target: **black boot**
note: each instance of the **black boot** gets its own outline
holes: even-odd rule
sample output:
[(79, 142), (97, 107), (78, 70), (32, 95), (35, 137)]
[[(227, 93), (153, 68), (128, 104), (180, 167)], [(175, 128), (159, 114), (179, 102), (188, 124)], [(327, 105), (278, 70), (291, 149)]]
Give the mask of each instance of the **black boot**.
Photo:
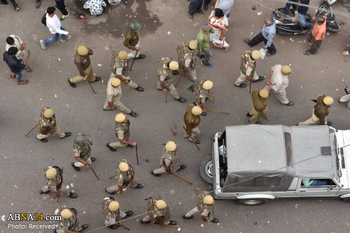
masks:
[(67, 197), (73, 198), (77, 198), (79, 196), (77, 194), (70, 192), (70, 195)]
[(81, 171), (81, 168), (80, 167), (76, 167), (74, 162), (72, 162), (71, 165), (75, 170), (76, 171)]
[(125, 218), (130, 216), (133, 215), (133, 211), (126, 211), (125, 214), (126, 214)]
[(71, 136), (73, 134), (70, 132), (65, 132), (65, 136), (61, 138), (59, 139), (61, 139)]
[(84, 224), (80, 226), (82, 227), (81, 228), (84, 230), (87, 228), (88, 228), (88, 224)]
[(107, 143), (106, 145), (110, 150), (115, 152), (116, 151), (118, 150), (114, 148), (109, 145), (111, 143)]

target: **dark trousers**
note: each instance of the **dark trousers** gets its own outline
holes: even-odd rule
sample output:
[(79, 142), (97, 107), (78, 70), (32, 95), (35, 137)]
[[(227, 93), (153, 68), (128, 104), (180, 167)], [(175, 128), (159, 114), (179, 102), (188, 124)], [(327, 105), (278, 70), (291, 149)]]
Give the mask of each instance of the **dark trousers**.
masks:
[[(264, 38), (261, 32), (257, 35), (248, 43), (250, 47), (252, 47), (258, 44), (263, 41), (264, 41), (265, 46), (267, 42), (267, 39)], [(268, 52), (272, 55), (276, 54), (276, 52), (277, 52), (275, 47), (273, 43), (272, 43), (270, 47), (267, 47)]]
[(208, 6), (211, 1), (212, 0), (204, 0), (204, 6)]
[[(314, 43), (313, 43), (311, 47), (308, 51), (310, 54), (316, 54), (318, 51), (321, 45), (322, 41), (323, 40), (318, 40)], [(307, 35), (307, 38), (309, 42), (313, 41), (315, 39), (313, 35), (311, 34), (311, 30)]]
[(190, 2), (189, 7), (189, 15), (194, 15), (192, 14), (197, 13), (201, 12), (201, 8), (202, 6), (203, 0), (199, 0), (196, 2)]
[(56, 3), (56, 7), (61, 11), (62, 15), (68, 15), (68, 13), (66, 9), (66, 7), (64, 1), (65, 0), (60, 0), (62, 1), (55, 1)]
[[(12, 4), (15, 10), (18, 6), (15, 0), (10, 0), (10, 1)], [(7, 0), (1, 0), (2, 3), (6, 5), (8, 4)]]

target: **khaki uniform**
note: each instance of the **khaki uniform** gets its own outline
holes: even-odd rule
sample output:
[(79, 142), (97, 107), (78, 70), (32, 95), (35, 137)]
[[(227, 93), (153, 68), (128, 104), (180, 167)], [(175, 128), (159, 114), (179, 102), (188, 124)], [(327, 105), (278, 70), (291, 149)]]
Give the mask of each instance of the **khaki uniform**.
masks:
[[(89, 164), (90, 165), (92, 164), (91, 157), (91, 149), (88, 139), (84, 144), (80, 145), (74, 142), (73, 146), (73, 150), (75, 157), (80, 158), (85, 162)], [(76, 167), (84, 167), (85, 165), (83, 163), (79, 162), (75, 162), (74, 165)]]
[(111, 81), (112, 83), (112, 78), (114, 78), (114, 74), (112, 73), (108, 82), (107, 87), (107, 91), (106, 89), (107, 95), (107, 99), (104, 104), (103, 109), (108, 110), (110, 110), (110, 108), (108, 104), (108, 101), (112, 103), (116, 108), (123, 112), (128, 114), (131, 113), (131, 110), (125, 106), (123, 104), (120, 100), (120, 99), (122, 96), (122, 92), (121, 85), (120, 85), (117, 87), (116, 88), (112, 86)]
[(166, 225), (170, 223), (170, 210), (169, 206), (166, 207), (160, 210), (158, 210), (156, 206), (156, 201), (161, 199), (160, 195), (155, 197), (153, 197), (148, 200), (148, 215), (143, 218), (142, 221), (145, 222), (151, 221), (153, 223), (157, 222), (158, 223), (161, 225), (163, 224), (167, 224)]
[(172, 173), (176, 172), (180, 167), (180, 158), (177, 152), (177, 150), (173, 151), (169, 151), (165, 148), (164, 148), (161, 155), (160, 164), (160, 168), (154, 170), (153, 173), (156, 174), (160, 174), (168, 172), (168, 168), (169, 166)]
[(45, 118), (44, 115), (45, 110), (49, 109), (49, 107), (44, 107), (41, 112), (39, 122), (39, 130), (40, 134), (37, 135), (37, 139), (42, 139), (47, 138), (54, 133), (59, 134), (57, 135), (61, 138), (65, 138), (65, 134), (56, 123), (55, 114), (49, 119)]
[[(200, 134), (200, 129), (199, 131), (198, 126), (200, 123), (200, 116), (196, 116), (192, 114), (192, 108), (195, 106), (192, 104), (191, 103), (188, 107), (186, 112), (184, 116), (184, 121), (186, 126), (186, 130), (184, 133), (184, 137), (187, 138), (189, 134), (191, 136), (193, 140), (196, 140), (199, 134)], [(192, 143), (192, 141), (189, 137), (189, 141), (191, 141)]]
[(183, 69), (183, 67), (189, 68), (186, 74), (191, 81), (195, 81), (197, 79), (196, 74), (195, 63), (196, 65), (196, 54), (195, 50), (192, 50), (192, 51), (188, 48), (189, 44), (189, 42), (182, 42), (178, 44), (177, 51), (178, 57), (179, 67)]
[(270, 90), (269, 86), (267, 85), (263, 88), (266, 90), (271, 91), (274, 93), (281, 103), (282, 104), (287, 104), (290, 102), (289, 101), (286, 96), (286, 88), (288, 87), (289, 83), (289, 79), (288, 75), (283, 75), (281, 70), (283, 66), (279, 64), (275, 65), (270, 69), (274, 72), (273, 73), (270, 81), (273, 86), (274, 91)]
[[(62, 218), (60, 221), (58, 228), (56, 231), (58, 233), (66, 233), (69, 229), (69, 231), (78, 232), (82, 231), (83, 229), (79, 224), (79, 220), (78, 220), (76, 211), (72, 211), (72, 215), (70, 218), (66, 219)], [(61, 207), (60, 208), (60, 212), (67, 207), (63, 206)]]
[(259, 79), (259, 77), (256, 72), (256, 61), (252, 61), (250, 57), (251, 51), (246, 51), (241, 54), (240, 77), (236, 80), (234, 84), (237, 86), (239, 86), (244, 82), (247, 80), (246, 76), (250, 76), (255, 81)]
[(327, 123), (327, 117), (329, 113), (329, 110), (330, 106), (326, 105), (323, 103), (323, 99), (327, 96), (324, 95), (322, 95), (318, 97), (317, 102), (313, 109), (311, 118), (303, 122), (299, 122), (298, 125), (317, 125), (315, 124), (322, 125), (326, 125)]
[(114, 64), (113, 68), (112, 66), (112, 71), (113, 71), (110, 77), (110, 79), (115, 78), (117, 78), (117, 75), (122, 76), (123, 79), (129, 80), (129, 82), (127, 85), (132, 88), (137, 88), (138, 86), (136, 83), (131, 80), (129, 76), (128, 61), (127, 59), (123, 60), (119, 59), (118, 55), (115, 59)]
[[(57, 172), (56, 176), (52, 179), (48, 179), (45, 174), (45, 178), (46, 184), (42, 189), (42, 191), (45, 193), (49, 191), (54, 192), (58, 191), (60, 194), (61, 195), (65, 196), (69, 196), (69, 193), (63, 185), (63, 170), (60, 168), (56, 166), (53, 166), (53, 168), (55, 168)], [(47, 167), (44, 171), (46, 175)]]
[(117, 223), (122, 219), (126, 217), (126, 215), (124, 212), (119, 209), (117, 211), (113, 211), (113, 212), (109, 210), (109, 205), (113, 200), (108, 197), (106, 197), (102, 202), (102, 206), (103, 214), (105, 218), (105, 223), (104, 221), (105, 226), (109, 226), (113, 225)]
[(76, 52), (74, 60), (74, 62), (78, 69), (79, 73), (79, 75), (69, 79), (70, 82), (72, 83), (76, 83), (84, 80), (83, 76), (87, 75), (87, 80), (90, 82), (92, 82), (96, 80), (96, 78), (94, 75), (93, 69), (91, 65), (90, 55), (93, 55), (93, 51), (89, 48), (88, 49), (88, 53), (86, 56), (82, 56), (77, 53), (79, 52)]
[[(115, 134), (118, 139), (119, 140), (124, 140), (129, 141), (130, 133), (129, 129), (130, 125), (130, 121), (128, 119), (126, 123), (121, 123), (115, 122)], [(125, 147), (129, 144), (122, 143), (119, 141), (118, 142), (110, 143), (109, 146), (115, 148), (121, 147)]]
[(204, 203), (204, 197), (207, 195), (209, 195), (209, 193), (205, 191), (202, 191), (198, 188), (195, 189), (196, 199), (196, 207), (191, 210), (185, 214), (186, 217), (190, 217), (193, 215), (197, 213), (200, 213), (202, 217), (203, 215), (208, 221), (212, 221), (214, 218), (214, 205), (208, 205)]
[(198, 80), (195, 81), (194, 88), (196, 100), (196, 103), (199, 107), (201, 103), (205, 103), (207, 101), (212, 102), (210, 103), (214, 102), (214, 98), (213, 96), (212, 89), (208, 90), (206, 90), (203, 88), (203, 84), (206, 80), (201, 79), (201, 80), (198, 81)]
[(160, 81), (164, 82), (164, 86), (170, 90), (170, 94), (171, 94), (173, 98), (178, 99), (180, 98), (174, 85), (173, 84), (173, 71), (169, 68), (164, 65), (172, 60), (168, 57), (163, 57), (162, 60), (159, 65), (157, 71), (157, 79), (158, 77), (157, 85), (157, 89), (160, 90), (162, 89)]
[[(133, 168), (129, 163), (129, 171), (125, 172), (120, 171), (119, 166), (117, 166), (117, 169), (115, 177), (117, 184), (109, 187), (107, 188), (107, 192), (111, 193), (117, 191), (119, 191), (119, 187), (124, 188), (125, 188), (130, 185), (131, 188), (135, 188), (137, 185), (138, 184), (135, 178), (135, 172)], [(122, 159), (121, 162), (128, 162), (124, 159)]]
[(268, 119), (268, 117), (265, 113), (266, 110), (267, 112), (268, 107), (268, 103), (267, 99), (262, 100), (260, 96), (259, 95), (259, 89), (255, 89), (251, 94), (253, 103), (253, 109), (249, 114), (253, 116), (249, 119), (249, 121), (251, 124), (255, 124), (259, 119), (261, 117), (265, 119)]
[[(127, 59), (130, 59), (135, 57), (136, 53), (137, 52), (136, 47), (140, 47), (140, 40), (138, 35), (137, 32), (132, 32), (128, 27), (126, 32), (125, 39), (123, 45), (131, 50), (132, 50), (128, 55)], [(136, 58), (138, 58), (140, 54), (138, 52)]]

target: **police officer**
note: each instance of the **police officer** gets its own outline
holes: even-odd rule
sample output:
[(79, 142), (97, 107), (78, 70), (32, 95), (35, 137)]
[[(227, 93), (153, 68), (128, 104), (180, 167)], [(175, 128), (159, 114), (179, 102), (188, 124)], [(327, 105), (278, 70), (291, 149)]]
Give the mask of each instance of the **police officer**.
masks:
[(130, 130), (129, 132), (130, 122), (123, 113), (120, 113), (116, 115), (115, 120), (115, 134), (118, 139), (118, 142), (111, 143), (107, 143), (106, 146), (112, 151), (116, 151), (118, 147), (129, 147), (134, 148), (137, 144), (136, 140), (135, 142), (128, 141), (130, 136)]
[(247, 85), (243, 83), (246, 79), (250, 83), (254, 82), (261, 81), (266, 77), (262, 76), (258, 76), (256, 72), (256, 60), (260, 59), (261, 55), (260, 51), (254, 50), (253, 52), (249, 51), (244, 51), (241, 55), (240, 75), (236, 81), (235, 80), (234, 86), (242, 88), (245, 88)]
[[(127, 29), (124, 42), (124, 46), (133, 51), (127, 54), (127, 59), (133, 58), (137, 59), (142, 59), (146, 57), (147, 56), (143, 54), (139, 54), (139, 52), (137, 52), (141, 50), (140, 44), (140, 40), (137, 32), (138, 32), (141, 27), (141, 24), (138, 22), (134, 22), (134, 21), (130, 23)], [(135, 57), (136, 54), (136, 58)]]
[(162, 200), (160, 196), (155, 196), (157, 197), (153, 197), (149, 198), (148, 203), (148, 215), (144, 217), (141, 221), (141, 223), (146, 223), (146, 224), (150, 223), (159, 224), (162, 226), (167, 225), (176, 225), (177, 223), (176, 221), (170, 220), (170, 208), (169, 208), (164, 200)]
[(322, 95), (317, 98), (317, 100), (312, 100), (317, 103), (316, 104), (313, 109), (312, 114), (312, 116), (307, 120), (303, 122), (299, 122), (297, 126), (304, 125), (317, 125), (315, 124), (322, 125), (326, 125), (331, 126), (332, 122), (327, 121), (327, 117), (329, 113), (331, 105), (334, 101), (332, 97), (323, 95)]
[(128, 211), (124, 212), (119, 209), (120, 206), (118, 201), (117, 203), (113, 197), (105, 197), (102, 202), (102, 206), (103, 214), (105, 218), (105, 223), (104, 221), (105, 226), (107, 226), (112, 229), (116, 229), (121, 226), (122, 226), (119, 222), (120, 220), (130, 216), (134, 213), (132, 211)]
[(95, 157), (91, 157), (91, 150), (90, 145), (93, 145), (92, 141), (84, 134), (78, 133), (75, 138), (74, 140), (73, 147), (73, 151), (77, 162), (72, 162), (71, 165), (76, 171), (81, 171), (80, 167), (86, 166), (84, 167), (90, 168), (92, 163), (97, 159)]
[(196, 207), (191, 210), (184, 215), (183, 216), (184, 219), (192, 219), (194, 218), (193, 214), (200, 213), (203, 221), (204, 222), (210, 221), (214, 223), (219, 223), (219, 219), (215, 218), (214, 217), (214, 207), (215, 203), (213, 198), (208, 192), (204, 191), (202, 191), (198, 188), (195, 189), (196, 199)]
[(129, 186), (132, 188), (140, 189), (144, 187), (142, 184), (138, 184), (135, 178), (135, 172), (133, 168), (130, 164), (128, 164), (127, 160), (123, 159), (122, 159), (120, 163), (118, 164), (116, 173), (115, 178), (117, 182), (117, 184), (109, 187), (105, 189), (106, 192), (113, 195), (117, 193), (118, 190), (118, 194), (122, 194), (123, 192), (127, 190), (127, 186)]
[(60, 193), (65, 196), (67, 196), (71, 198), (76, 198), (79, 196), (76, 194), (71, 192), (70, 191), (68, 196), (68, 191), (67, 191), (63, 184), (63, 170), (60, 168), (56, 166), (49, 166), (48, 169), (45, 169), (45, 175), (46, 185), (40, 190), (39, 194), (46, 194), (50, 192), (51, 190), (55, 194), (57, 199), (61, 198), (60, 197)]
[(195, 144), (200, 144), (200, 140), (197, 139), (198, 135), (200, 134), (200, 130), (198, 128), (199, 125), (201, 120), (200, 119), (200, 115), (202, 114), (202, 110), (200, 107), (192, 105), (191, 103), (188, 107), (186, 112), (184, 116), (184, 122), (186, 126), (186, 130), (184, 132), (184, 136), (185, 138), (189, 138), (189, 141), (193, 142), (192, 139), (197, 143)]
[(261, 90), (257, 89), (253, 91), (251, 95), (252, 97), (253, 106), (253, 110), (251, 112), (247, 113), (247, 116), (251, 118), (248, 120), (250, 124), (262, 124), (258, 121), (260, 117), (261, 117), (269, 121), (270, 119), (265, 113), (265, 112), (268, 108), (268, 103), (267, 99), (269, 95), (269, 93), (267, 90), (263, 89)]
[(125, 51), (120, 51), (118, 54), (117, 58), (113, 61), (114, 64), (112, 68), (112, 72), (110, 76), (110, 79), (117, 77), (118, 78), (125, 83), (130, 87), (135, 89), (136, 90), (141, 92), (145, 90), (144, 89), (131, 80), (129, 76), (128, 62), (127, 57), (128, 57), (128, 53)]
[(39, 134), (35, 137), (42, 142), (47, 142), (48, 140), (47, 138), (54, 133), (58, 134), (58, 136), (62, 139), (71, 136), (71, 132), (63, 132), (57, 124), (55, 116), (54, 111), (48, 107), (44, 107), (41, 112), (41, 113), (38, 125), (40, 134)]
[(214, 99), (212, 91), (213, 83), (212, 81), (202, 79), (198, 81), (195, 81), (194, 88), (196, 100), (196, 105), (201, 107), (202, 111), (201, 115), (206, 117), (205, 102), (214, 102)]
[(156, 169), (150, 173), (156, 177), (161, 176), (162, 173), (167, 173), (165, 172), (172, 173), (182, 170), (186, 168), (186, 165), (182, 164), (180, 166), (180, 158), (178, 152), (177, 154), (178, 150), (176, 144), (172, 141), (168, 141), (165, 146), (165, 147), (162, 152), (161, 157), (160, 164), (160, 168)]
[(196, 74), (195, 63), (196, 65), (196, 53), (197, 43), (194, 39), (189, 42), (182, 42), (178, 44), (177, 51), (178, 56), (179, 66), (183, 71), (184, 75), (187, 75), (191, 81), (195, 81), (197, 79)]
[(62, 221), (61, 219), (58, 229), (55, 231), (58, 233), (63, 233), (80, 232), (88, 228), (88, 224), (79, 225), (79, 221), (77, 217), (77, 213), (76, 209), (72, 208), (69, 209), (64, 206), (64, 207), (61, 208), (62, 210), (60, 214), (62, 218)]
[(107, 98), (105, 103), (103, 107), (103, 110), (107, 111), (111, 110), (114, 111), (116, 107), (117, 108), (121, 111), (126, 113), (133, 117), (137, 117), (137, 113), (130, 110), (130, 109), (123, 105), (123, 103), (119, 100), (122, 96), (122, 90), (120, 86), (121, 82), (119, 78), (112, 78), (108, 81), (106, 93), (107, 91)]
[(171, 58), (167, 57), (163, 57), (162, 60), (159, 65), (157, 71), (157, 76), (158, 80), (157, 85), (157, 89), (162, 91), (165, 92), (170, 91), (170, 93), (175, 100), (182, 103), (187, 101), (187, 100), (179, 96), (175, 87), (173, 84), (173, 71), (177, 70), (179, 66), (177, 62), (175, 61), (171, 61)]

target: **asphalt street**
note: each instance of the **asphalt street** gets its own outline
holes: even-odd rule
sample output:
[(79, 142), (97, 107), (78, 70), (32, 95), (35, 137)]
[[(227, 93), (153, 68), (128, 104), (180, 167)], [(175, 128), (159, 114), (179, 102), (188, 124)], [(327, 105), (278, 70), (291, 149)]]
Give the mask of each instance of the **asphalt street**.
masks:
[[(225, 36), (231, 47), (229, 51), (213, 49), (212, 68), (208, 69), (197, 63), (197, 77), (213, 80), (215, 102), (206, 106), (210, 109), (229, 112), (229, 115), (210, 113), (201, 119), (200, 152), (189, 142), (183, 138), (183, 118), (187, 105), (194, 101), (194, 95), (186, 89), (191, 81), (185, 77), (179, 84), (178, 93), (188, 101), (184, 105), (168, 97), (168, 103), (164, 102), (165, 94), (156, 90), (156, 70), (161, 58), (167, 56), (177, 58), (176, 49), (179, 42), (195, 39), (197, 32), (211, 12), (205, 11), (205, 18), (196, 14), (192, 23), (187, 22), (188, 3), (184, 0), (123, 0), (119, 6), (108, 6), (100, 17), (92, 17), (77, 0), (65, 0), (70, 17), (62, 22), (66, 29), (72, 33), (72, 39), (64, 43), (58, 42), (48, 45), (47, 51), (40, 48), (39, 40), (52, 37), (47, 28), (41, 24), (40, 20), (47, 7), (55, 5), (52, 0), (42, 0), (41, 9), (35, 9), (34, 0), (17, 0), (21, 10), (14, 12), (11, 5), (0, 5), (1, 32), (0, 39), (4, 50), (6, 37), (11, 34), (19, 35), (31, 52), (28, 64), (33, 68), (33, 72), (24, 74), (23, 78), (30, 80), (27, 85), (19, 86), (9, 77), (11, 73), (4, 61), (0, 63), (0, 79), (3, 83), (0, 87), (0, 177), (0, 232), (53, 232), (49, 230), (22, 230), (8, 229), (8, 224), (53, 224), (57, 222), (22, 222), (6, 221), (10, 213), (41, 213), (51, 216), (60, 205), (77, 208), (80, 224), (89, 223), (89, 228), (84, 232), (113, 232), (110, 228), (105, 228), (101, 205), (102, 198), (109, 195), (103, 190), (116, 182), (107, 178), (114, 175), (117, 163), (125, 157), (135, 169), (137, 178), (145, 187), (140, 190), (129, 190), (121, 195), (114, 195), (122, 211), (133, 210), (134, 216), (122, 222), (133, 232), (231, 232), (254, 233), (259, 232), (280, 233), (284, 232), (333, 233), (350, 232), (349, 211), (350, 205), (336, 199), (302, 199), (276, 200), (256, 207), (242, 206), (231, 200), (216, 200), (215, 216), (221, 220), (219, 224), (203, 223), (199, 215), (192, 220), (183, 220), (181, 216), (195, 206), (194, 188), (199, 187), (204, 190), (210, 190), (210, 186), (201, 179), (199, 172), (200, 161), (211, 154), (210, 137), (228, 125), (248, 124), (246, 113), (251, 110), (251, 99), (247, 89), (235, 88), (233, 84), (239, 74), (240, 54), (249, 48), (242, 39), (259, 33), (265, 17), (271, 14), (273, 8), (284, 7), (284, 1), (256, 0), (236, 0), (231, 14), (229, 29)], [(282, 106), (274, 95), (270, 97), (268, 114), (271, 118), (270, 123), (262, 119), (262, 124), (275, 124), (294, 125), (309, 118), (314, 104), (310, 99), (315, 99), (321, 94), (331, 95), (335, 100), (328, 118), (336, 129), (348, 129), (348, 109), (337, 101), (344, 93), (343, 79), (350, 84), (347, 74), (349, 57), (343, 57), (341, 53), (349, 44), (349, 15), (347, 9), (339, 1), (333, 5), (337, 22), (342, 24), (341, 32), (337, 34), (328, 33), (317, 55), (304, 56), (302, 52), (309, 47), (303, 42), (305, 36), (286, 36), (276, 35), (274, 42), (278, 54), (256, 62), (258, 75), (268, 75), (271, 67), (276, 64), (291, 64), (292, 70), (286, 96), (296, 104), (292, 107)], [(136, 61), (130, 76), (136, 83), (145, 88), (145, 92), (138, 92), (128, 87), (124, 89), (122, 103), (140, 115), (136, 118), (129, 118), (131, 123), (131, 140), (138, 142), (139, 155), (150, 162), (140, 161), (140, 165), (136, 166), (135, 149), (123, 148), (113, 153), (104, 144), (116, 141), (114, 133), (114, 117), (117, 112), (104, 112), (102, 107), (106, 98), (106, 84), (111, 72), (110, 66), (111, 52), (124, 49), (123, 42), (128, 22), (137, 19), (143, 24), (140, 33), (142, 52), (147, 55), (146, 59)], [(95, 74), (102, 77), (103, 82), (93, 83), (94, 95), (85, 81), (78, 84), (75, 90), (68, 85), (67, 78), (76, 76), (78, 72), (73, 62), (75, 51), (81, 44), (93, 49), (92, 64)], [(192, 186), (170, 175), (152, 176), (149, 172), (159, 166), (159, 157), (165, 143), (171, 139), (177, 143), (182, 161), (188, 167), (177, 174), (193, 182)], [(141, 225), (140, 221), (147, 209), (145, 198), (159, 194), (171, 207), (171, 219), (178, 222), (179, 228)], [(77, 199), (61, 198), (59, 202), (55, 201), (53, 194), (40, 196), (38, 191), (45, 185), (44, 170), (54, 158), (53, 164), (64, 168), (64, 185), (79, 195)], [(56, 135), (51, 136), (46, 144), (36, 140), (37, 128), (27, 137), (23, 137), (38, 121), (41, 109), (47, 105), (55, 111), (58, 124), (62, 130), (72, 132), (73, 136), (62, 140)], [(90, 169), (84, 168), (78, 173), (69, 165), (75, 160), (72, 148), (75, 133), (90, 134), (93, 142), (92, 154), (97, 159), (93, 166), (101, 180), (97, 181)], [(264, 83), (253, 83), (252, 88), (264, 88)], [(313, 0), (310, 5), (317, 7), (320, 0)], [(121, 227), (117, 232), (128, 232)], [(315, 7), (308, 11), (313, 15)], [(257, 6), (257, 10), (252, 10), (253, 5)], [(254, 48), (262, 49), (262, 44)], [(210, 9), (215, 5), (213, 0)]]

